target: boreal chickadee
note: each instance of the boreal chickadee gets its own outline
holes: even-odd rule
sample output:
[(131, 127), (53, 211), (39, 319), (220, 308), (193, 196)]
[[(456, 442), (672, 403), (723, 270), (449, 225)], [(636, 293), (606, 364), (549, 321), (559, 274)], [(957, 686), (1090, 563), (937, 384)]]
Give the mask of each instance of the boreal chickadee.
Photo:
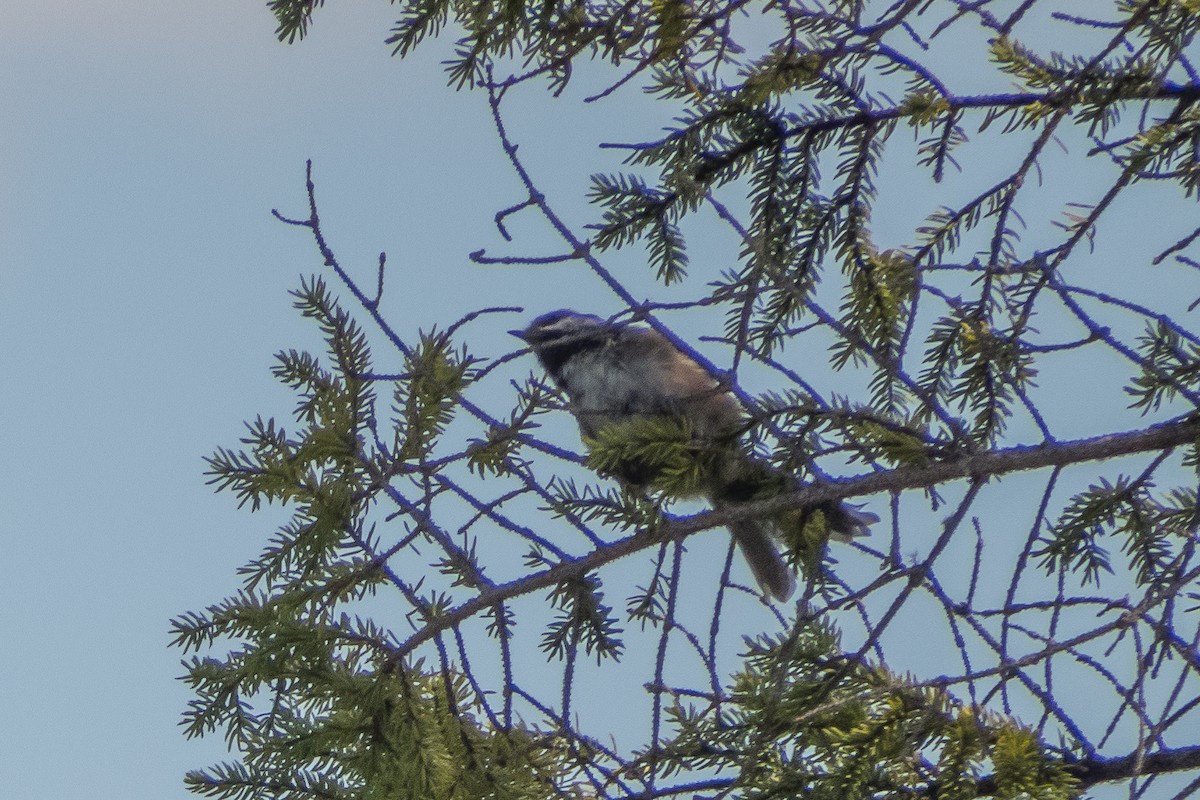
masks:
[[(763, 485), (775, 485), (777, 493), (798, 487), (798, 482), (755, 457), (737, 438), (745, 426), (743, 410), (738, 401), (695, 361), (675, 347), (668, 338), (649, 328), (609, 322), (597, 316), (561, 309), (536, 318), (526, 329), (510, 331), (529, 345), (553, 381), (566, 395), (584, 438), (593, 439), (606, 427), (644, 417), (670, 417), (684, 424), (698, 446), (713, 454), (702, 482), (702, 492), (715, 508), (726, 508), (761, 498)], [(744, 518), (728, 525), (762, 590), (784, 601), (794, 592), (795, 578), (772, 542), (778, 528), (778, 521)], [(868, 526), (879, 518), (835, 501), (815, 506), (822, 514), (830, 537), (843, 540), (868, 533)], [(632, 488), (648, 485), (654, 478), (642, 462), (622, 464), (611, 472)]]

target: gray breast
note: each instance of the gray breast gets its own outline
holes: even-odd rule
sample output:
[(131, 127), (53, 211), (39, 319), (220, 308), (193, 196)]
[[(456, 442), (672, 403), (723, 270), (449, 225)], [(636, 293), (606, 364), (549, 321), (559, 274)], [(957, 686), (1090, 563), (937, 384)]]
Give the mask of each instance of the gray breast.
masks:
[(563, 366), (560, 377), (570, 400), (572, 410), (585, 436), (593, 436), (601, 428), (637, 415), (669, 413), (673, 411), (665, 401), (657, 375), (650, 374), (638, 360), (622, 357), (618, 347), (610, 346), (578, 355)]

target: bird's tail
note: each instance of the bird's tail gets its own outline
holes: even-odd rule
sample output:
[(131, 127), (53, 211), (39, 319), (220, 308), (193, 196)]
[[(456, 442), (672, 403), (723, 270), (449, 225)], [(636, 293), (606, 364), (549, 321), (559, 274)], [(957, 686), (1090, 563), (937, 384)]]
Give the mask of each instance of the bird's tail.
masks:
[(752, 519), (743, 519), (729, 524), (729, 528), (756, 580), (763, 591), (781, 601), (786, 601), (792, 594), (795, 588), (795, 578), (792, 571), (779, 553), (775, 545), (769, 528), (760, 521)]
[[(780, 555), (774, 543), (777, 520), (744, 519), (730, 523), (729, 527), (762, 590), (780, 600), (787, 600), (795, 589), (795, 578), (791, 569)], [(715, 508), (727, 507), (776, 495), (800, 487), (796, 480), (755, 457), (747, 456), (727, 465), (718, 489), (711, 499)], [(835, 500), (815, 504), (810, 510), (821, 512), (830, 539), (847, 542), (856, 537), (869, 535), (869, 526), (879, 521), (879, 517), (856, 506)]]

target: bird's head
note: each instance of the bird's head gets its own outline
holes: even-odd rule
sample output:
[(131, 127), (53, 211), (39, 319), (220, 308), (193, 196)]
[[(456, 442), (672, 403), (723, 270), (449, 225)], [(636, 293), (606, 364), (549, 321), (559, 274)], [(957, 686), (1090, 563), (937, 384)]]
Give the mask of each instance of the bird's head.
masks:
[(537, 353), (552, 349), (563, 347), (569, 348), (594, 346), (602, 343), (617, 330), (617, 326), (598, 316), (562, 309), (545, 314), (532, 321), (525, 329), (508, 331), (513, 335), (523, 340)]
[(578, 355), (603, 349), (612, 340), (621, 327), (595, 315), (583, 314), (565, 309), (548, 313), (539, 317), (523, 330), (509, 331), (528, 344), (550, 376), (560, 387), (564, 387), (564, 370)]

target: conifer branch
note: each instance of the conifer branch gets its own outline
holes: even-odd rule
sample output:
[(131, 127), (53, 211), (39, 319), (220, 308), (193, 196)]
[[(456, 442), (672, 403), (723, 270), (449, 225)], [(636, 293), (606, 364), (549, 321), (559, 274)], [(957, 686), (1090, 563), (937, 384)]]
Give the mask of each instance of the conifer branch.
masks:
[[(1174, 291), (1196, 296), (1175, 265), (1197, 266), (1195, 224), (1165, 232), (1142, 263), (1120, 263), (1121, 279), (1168, 287), (1150, 298), (1097, 282), (1083, 250), (1120, 231), (1140, 185), (1200, 193), (1200, 78), (1186, 51), (1200, 31), (1194, 0), (1118, 3), (1109, 20), (1049, 15), (1087, 41), (1075, 55), (1027, 45), (1021, 34), (1050, 0), (1025, 0), (1003, 13), (969, 0), (901, 0), (880, 5), (819, 0), (768, 4), (754, 22), (775, 35), (739, 42), (747, 0), (619, 0), (615, 3), (404, 0), (389, 42), (402, 55), (453, 27), (452, 85), (482, 89), (517, 193), (490, 221), (515, 249), (509, 216), (533, 210), (559, 240), (497, 255), (463, 249), (469, 260), (492, 267), (539, 264), (543, 290), (559, 267), (621, 305), (613, 320), (651, 326), (694, 360), (748, 411), (744, 443), (784, 478), (762, 499), (699, 514), (669, 515), (649, 496), (579, 479), (582, 466), (613, 472), (624, 456), (666, 464), (673, 483), (649, 484), (670, 498), (698, 489), (694, 447), (673, 418), (590, 437), (588, 457), (543, 420), (567, 406), (510, 341), (482, 342), (475, 319), (517, 309), (469, 307), (418, 340), (381, 314), (385, 255), (361, 286), (337, 259), (319, 218), (311, 161), (306, 168), (306, 215), (276, 218), (311, 233), (319, 257), (382, 334), (382, 360), (320, 279), (303, 282), (296, 306), (322, 329), (326, 353), (281, 352), (274, 375), (299, 394), (295, 430), (258, 417), (240, 443), (209, 458), (213, 484), (253, 507), (280, 500), (296, 512), (246, 568), (243, 592), (172, 623), (176, 643), (189, 650), (230, 650), (188, 662), (189, 733), (223, 729), (245, 761), (192, 774), (191, 789), (214, 796), (305, 794), (353, 799), (362, 786), (387, 797), (664, 798), (697, 794), (1069, 798), (1094, 785), (1200, 769), (1200, 749), (1179, 738), (1200, 712), (1187, 690), (1200, 674), (1196, 627), (1200, 341)], [(591, 235), (546, 196), (505, 122), (540, 75), (557, 97), (584, 65), (609, 71), (577, 99), (594, 107), (638, 86), (667, 102), (666, 135), (628, 146), (621, 174), (595, 176)], [(804, 582), (795, 607), (773, 606), (739, 580), (744, 568), (732, 541), (702, 582), (690, 535), (749, 517), (771, 520)], [(1065, 360), (1116, 356), (1100, 383), (1111, 406), (1133, 402), (1123, 432), (1066, 439), (1053, 391)], [(863, 495), (890, 517), (851, 549), (829, 543), (802, 510)], [(636, 672), (602, 689), (630, 705), (640, 741), (589, 726), (596, 662)], [(687, 287), (650, 297), (605, 254), (644, 246), (651, 279)], [(270, 0), (284, 40), (303, 38), (320, 1)], [(1056, 184), (1057, 140), (1102, 179)], [(940, 66), (941, 46), (1004, 84)], [(377, 589), (392, 599), (385, 625), (360, 615)], [(989, 502), (1027, 483), (1036, 487), (993, 520)], [(890, 167), (910, 130), (919, 174)], [(622, 603), (603, 596), (632, 575), (650, 575)], [(678, 336), (667, 321), (695, 317), (706, 336)], [(1099, 686), (1081, 705), (1062, 688), (1077, 681)], [(864, 474), (829, 479), (826, 469), (850, 462)], [(606, 565), (650, 549), (627, 573)], [(551, 662), (530, 672), (527, 651), (540, 649)], [(731, 248), (715, 265), (707, 236)], [(971, 53), (950, 32), (989, 43)], [(1045, 245), (1041, 219), (1062, 220)], [(1021, 243), (1028, 223), (1039, 250)]]
[(439, 632), (455, 626), (505, 600), (579, 578), (607, 564), (667, 540), (679, 540), (698, 532), (727, 525), (732, 520), (767, 515), (790, 509), (798, 509), (826, 501), (930, 487), (965, 478), (978, 480), (1023, 471), (1057, 467), (1150, 452), (1157, 452), (1195, 443), (1200, 432), (1194, 424), (1182, 421), (1143, 429), (1070, 441), (984, 451), (925, 466), (909, 466), (811, 486), (781, 496), (747, 504), (742, 507), (673, 518), (653, 533), (639, 533), (605, 544), (590, 553), (511, 582), (491, 587), (472, 599), (429, 620), (423, 628), (404, 641), (392, 658), (402, 658)]

